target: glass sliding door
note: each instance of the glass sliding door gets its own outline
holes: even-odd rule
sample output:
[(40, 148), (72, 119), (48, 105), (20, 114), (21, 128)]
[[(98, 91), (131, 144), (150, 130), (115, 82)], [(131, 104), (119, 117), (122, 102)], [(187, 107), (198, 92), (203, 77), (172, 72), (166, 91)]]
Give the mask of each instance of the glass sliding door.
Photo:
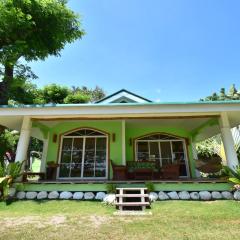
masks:
[(162, 166), (176, 163), (180, 163), (180, 176), (184, 177), (188, 176), (187, 160), (185, 141), (176, 137), (162, 134), (154, 134), (142, 138), (138, 138), (135, 143), (136, 154), (135, 155), (137, 161), (155, 161), (157, 166), (162, 167)]
[(159, 146), (159, 142), (157, 141), (152, 141), (154, 142), (149, 142), (149, 159), (150, 161), (154, 161), (156, 162), (156, 166), (158, 169), (161, 165), (161, 152)]
[(107, 143), (106, 138), (98, 138), (97, 137), (96, 142), (95, 165), (95, 177), (102, 177), (106, 176), (106, 161), (107, 153), (106, 151), (107, 147)]
[(186, 176), (187, 174), (187, 170), (185, 162), (186, 156), (183, 142), (176, 141), (172, 141), (173, 158), (173, 162), (179, 162), (180, 164), (180, 175), (182, 176)]
[(171, 142), (167, 141), (163, 141), (165, 142), (160, 142), (161, 159), (161, 166), (167, 165), (172, 163), (172, 155), (171, 146)]
[(73, 141), (72, 158), (71, 166), (70, 171), (70, 177), (81, 177), (82, 160), (83, 150), (83, 139), (81, 138), (74, 138)]
[(93, 131), (87, 136), (65, 136), (62, 138), (60, 162), (59, 172), (58, 174), (59, 178), (107, 178), (107, 136), (101, 135), (97, 132), (95, 137)]
[(72, 155), (72, 145), (73, 139), (63, 139), (62, 144), (61, 161), (59, 162), (61, 162), (59, 171), (59, 175), (63, 177), (69, 177), (70, 175), (70, 171)]
[(95, 173), (94, 175), (95, 156), (96, 139), (94, 138), (85, 138), (85, 149), (84, 156), (83, 173), (83, 177), (94, 177)]

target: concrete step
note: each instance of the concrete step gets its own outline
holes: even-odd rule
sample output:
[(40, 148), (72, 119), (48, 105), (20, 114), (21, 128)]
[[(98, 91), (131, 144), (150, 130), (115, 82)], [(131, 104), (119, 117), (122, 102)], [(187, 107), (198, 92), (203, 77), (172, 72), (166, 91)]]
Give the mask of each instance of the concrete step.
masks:
[(115, 205), (120, 206), (148, 206), (151, 204), (148, 202), (124, 202), (122, 203), (115, 203)]
[(124, 197), (128, 198), (139, 197), (139, 198), (142, 197), (149, 197), (149, 195), (147, 194), (116, 194), (116, 197)]
[(122, 188), (116, 188), (116, 190), (123, 190), (132, 191), (136, 191), (147, 190), (147, 188), (141, 187), (131, 187), (133, 188), (129, 187), (126, 187)]

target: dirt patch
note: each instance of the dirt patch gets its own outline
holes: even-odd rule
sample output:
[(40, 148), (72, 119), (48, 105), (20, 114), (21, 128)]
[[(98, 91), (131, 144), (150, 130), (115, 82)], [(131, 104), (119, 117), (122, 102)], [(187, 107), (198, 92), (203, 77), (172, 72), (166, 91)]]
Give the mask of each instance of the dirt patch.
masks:
[(49, 223), (48, 221), (49, 224), (60, 225), (65, 223), (66, 217), (65, 216), (57, 215), (59, 216), (55, 216), (49, 219)]
[(0, 219), (0, 230), (2, 230), (5, 228), (13, 228), (20, 227), (24, 225), (33, 225), (37, 227), (38, 228), (42, 228), (47, 226), (50, 225), (58, 226), (64, 224), (66, 220), (66, 217), (61, 215), (56, 215), (58, 216), (55, 216), (47, 218), (43, 218), (39, 216), (32, 216), (18, 217), (14, 217), (4, 218)]
[(95, 228), (97, 228), (101, 227), (102, 224), (105, 224), (109, 222), (110, 218), (102, 216), (98, 216), (94, 215), (90, 217), (91, 224), (92, 223), (93, 223)]
[(40, 221), (40, 217), (36, 216), (27, 216), (25, 217), (14, 217), (4, 218), (1, 220), (0, 221), (1, 226), (3, 226), (9, 228), (23, 225), (28, 224), (34, 224), (39, 222)]
[(210, 201), (203, 201), (204, 204), (213, 204), (217, 203), (217, 200), (214, 200)]

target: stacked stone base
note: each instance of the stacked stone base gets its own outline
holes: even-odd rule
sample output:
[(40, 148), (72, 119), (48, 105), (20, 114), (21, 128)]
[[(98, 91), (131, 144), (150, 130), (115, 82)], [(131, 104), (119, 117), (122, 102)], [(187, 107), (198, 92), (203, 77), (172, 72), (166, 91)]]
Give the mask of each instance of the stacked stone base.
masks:
[(198, 191), (193, 192), (183, 191), (178, 192), (174, 191), (168, 192), (161, 191), (159, 192), (151, 192), (149, 198), (153, 201), (157, 201), (157, 200), (161, 201), (166, 200), (198, 200), (202, 201), (219, 200), (230, 200), (234, 199), (236, 200), (240, 200), (240, 191), (237, 191), (233, 193), (229, 191), (215, 191), (209, 192), (211, 191), (202, 191), (196, 192)]
[[(66, 191), (60, 192), (56, 191), (46, 192), (48, 191), (34, 192), (25, 192), (21, 191), (16, 193), (16, 198), (19, 200), (54, 200), (58, 199), (63, 200), (96, 200), (103, 201), (107, 203), (111, 203), (115, 201), (115, 194), (107, 194), (104, 192), (70, 192)], [(152, 192), (148, 195), (151, 201), (175, 200), (197, 200), (201, 201), (220, 200), (230, 200), (234, 199), (236, 200), (240, 200), (240, 191), (231, 192), (229, 191), (201, 191), (197, 192), (197, 191), (193, 192), (183, 191), (178, 192), (174, 191), (169, 192), (163, 191), (158, 192)]]
[(46, 200), (46, 199), (50, 200), (54, 200), (58, 199), (63, 200), (71, 200), (69, 199), (76, 200), (103, 200), (106, 195), (104, 192), (99, 192), (95, 193), (91, 192), (70, 192), (66, 191), (60, 192), (56, 191), (46, 192), (48, 191), (35, 192), (33, 191), (29, 192), (19, 191), (21, 192), (17, 192), (16, 197), (19, 200), (25, 200), (23, 199), (30, 200)]

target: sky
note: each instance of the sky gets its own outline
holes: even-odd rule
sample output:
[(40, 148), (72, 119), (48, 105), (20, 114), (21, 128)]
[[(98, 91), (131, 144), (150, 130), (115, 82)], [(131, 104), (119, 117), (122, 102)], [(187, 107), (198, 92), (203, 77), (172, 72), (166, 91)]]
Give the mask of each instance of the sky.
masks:
[(233, 82), (240, 89), (240, 0), (234, 0), (95, 0), (71, 0), (67, 3), (71, 9), (81, 15), (81, 22), (86, 34), (82, 39), (67, 45), (61, 53), (61, 57), (50, 57), (44, 61), (30, 62), (32, 69), (39, 78), (35, 81), (39, 87), (52, 83), (62, 84), (68, 86), (85, 86), (93, 88), (97, 85), (103, 88), (108, 95), (123, 88), (150, 99), (159, 102), (187, 101), (196, 101), (217, 91), (222, 87), (228, 89)]

